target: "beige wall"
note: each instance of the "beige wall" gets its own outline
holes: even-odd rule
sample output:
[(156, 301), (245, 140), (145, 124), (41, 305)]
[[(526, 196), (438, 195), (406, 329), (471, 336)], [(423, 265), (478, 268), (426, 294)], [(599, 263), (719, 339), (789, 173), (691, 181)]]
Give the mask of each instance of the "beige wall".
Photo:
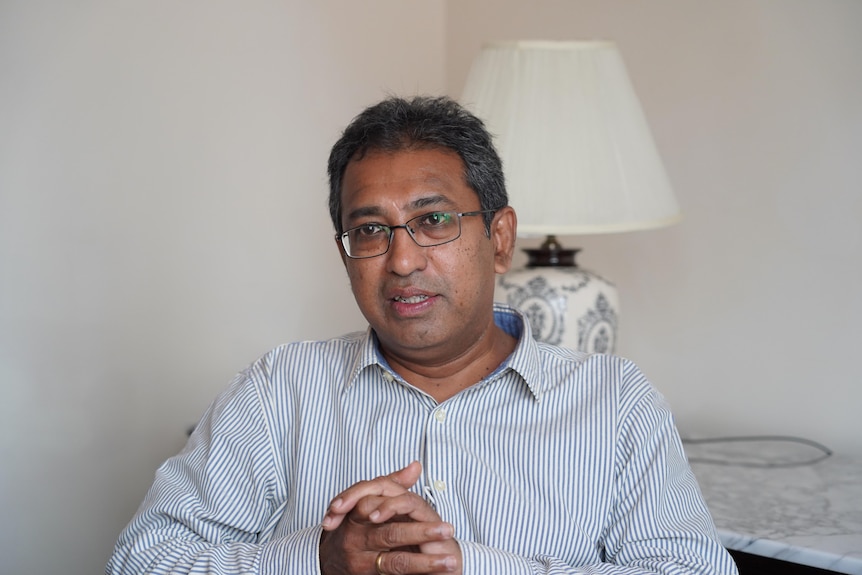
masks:
[(329, 148), (350, 117), (388, 92), (441, 92), (444, 87), (444, 1), (406, 3), (400, 0), (241, 2), (199, 0), (138, 2), (20, 0), (0, 3), (0, 382), (0, 573), (101, 573), (116, 536), (142, 498), (158, 463), (181, 448), (186, 431), (213, 397), (248, 362), (279, 342), (332, 335), (363, 327), (338, 258), (326, 209), (325, 163)]
[(447, 4), (447, 74), (449, 91), (459, 94), (471, 62), (484, 40), (533, 39), (611, 39), (619, 44), (686, 217), (680, 225), (660, 231), (568, 239), (567, 244), (583, 247), (582, 264), (618, 283), (622, 300), (621, 353), (635, 359), (672, 402), (682, 432), (692, 435), (781, 434), (804, 436), (842, 451), (862, 455), (862, 364), (857, 357), (862, 338), (862, 24), (862, 2), (847, 0), (730, 0), (721, 2), (601, 0), (461, 0)]
[(331, 0), (137, 2), (16, 0), (0, 2), (0, 439), (0, 572), (98, 574), (118, 532), (143, 496), (157, 464), (182, 446), (185, 430), (236, 371), (277, 342), (332, 335), (363, 326), (336, 255), (325, 207), (325, 157), (340, 128), (362, 107), (387, 93), (457, 92), (483, 39), (609, 37), (620, 44), (687, 217), (670, 230), (574, 240), (587, 249), (582, 262), (618, 281), (624, 304), (622, 351), (639, 362), (672, 400), (684, 430), (700, 433), (769, 432), (802, 435), (859, 453), (860, 364), (853, 359), (862, 320), (860, 252), (861, 36), (862, 4), (848, 0), (692, 2), (688, 0), (618, 1)]

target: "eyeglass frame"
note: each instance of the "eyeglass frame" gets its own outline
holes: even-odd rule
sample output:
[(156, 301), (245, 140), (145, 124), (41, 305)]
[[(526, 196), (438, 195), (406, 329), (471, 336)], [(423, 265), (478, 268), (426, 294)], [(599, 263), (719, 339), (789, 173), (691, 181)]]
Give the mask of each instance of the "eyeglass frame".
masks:
[[(461, 218), (467, 216), (474, 216), (488, 214), (493, 214), (502, 208), (493, 208), (495, 209), (478, 210), (458, 213), (444, 210), (435, 210), (424, 213), (409, 219), (405, 223), (398, 225), (388, 225), (371, 222), (356, 226), (335, 235), (334, 237), (336, 241), (342, 248), (346, 257), (353, 259), (367, 259), (381, 256), (386, 254), (391, 249), (392, 241), (396, 229), (403, 228), (415, 244), (420, 247), (434, 247), (452, 242), (460, 238), (462, 234)], [(418, 219), (437, 213), (444, 214), (451, 214), (457, 217), (458, 225), (458, 233), (455, 237), (441, 242), (424, 245), (419, 242), (414, 235), (414, 230), (407, 225)], [(368, 225), (376, 225), (389, 230), (386, 250), (378, 254), (367, 256), (354, 256), (350, 255), (348, 247), (345, 242), (349, 233)]]

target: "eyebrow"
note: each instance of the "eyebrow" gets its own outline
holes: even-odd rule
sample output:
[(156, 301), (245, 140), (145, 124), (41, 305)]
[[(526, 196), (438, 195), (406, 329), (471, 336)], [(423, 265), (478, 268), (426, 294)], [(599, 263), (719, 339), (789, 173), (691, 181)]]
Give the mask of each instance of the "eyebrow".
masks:
[(427, 196), (420, 198), (412, 202), (409, 207), (413, 209), (419, 209), (428, 207), (444, 205), (444, 207), (455, 207), (454, 202), (444, 195), (440, 194), (434, 194), (436, 195)]
[[(424, 196), (413, 201), (407, 205), (407, 209), (411, 210), (419, 210), (425, 208), (434, 207), (455, 208), (454, 202), (444, 195), (440, 194), (432, 194), (434, 195)], [(359, 218), (376, 216), (381, 217), (384, 215), (383, 210), (378, 206), (363, 206), (356, 209), (347, 214), (347, 221), (351, 221)]]

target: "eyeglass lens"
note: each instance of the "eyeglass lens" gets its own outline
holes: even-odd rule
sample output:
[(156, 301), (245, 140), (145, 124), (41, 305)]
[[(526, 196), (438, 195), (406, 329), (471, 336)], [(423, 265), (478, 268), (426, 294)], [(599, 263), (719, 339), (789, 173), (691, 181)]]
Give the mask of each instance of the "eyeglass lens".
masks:
[(460, 214), (452, 212), (433, 212), (413, 218), (404, 224), (397, 226), (388, 226), (380, 224), (368, 224), (347, 231), (342, 237), (342, 242), (347, 252), (350, 257), (370, 257), (383, 254), (388, 250), (394, 230), (398, 228), (405, 228), (413, 240), (420, 246), (429, 247), (449, 242), (458, 238), (460, 234)]

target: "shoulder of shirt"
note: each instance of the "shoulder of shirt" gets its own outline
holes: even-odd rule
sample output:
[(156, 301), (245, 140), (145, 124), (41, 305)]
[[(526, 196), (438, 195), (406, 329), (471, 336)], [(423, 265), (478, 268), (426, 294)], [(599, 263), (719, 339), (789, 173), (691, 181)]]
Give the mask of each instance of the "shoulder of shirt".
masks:
[[(536, 348), (540, 357), (540, 377), (532, 379), (535, 383), (528, 382), (537, 399), (574, 393), (583, 397), (590, 396), (595, 401), (604, 401), (598, 398), (606, 398), (612, 401), (622, 418), (633, 412), (639, 404), (665, 401), (661, 394), (632, 360), (618, 355), (595, 353), (587, 353), (563, 347), (537, 342)], [(561, 386), (574, 386), (566, 392)]]
[(519, 309), (499, 303), (494, 303), (495, 321), (502, 329), (517, 339), (518, 343), (506, 366), (520, 375), (536, 399), (540, 400), (546, 393), (565, 385), (582, 385), (597, 386), (605, 391), (616, 387), (629, 389), (637, 395), (645, 394), (651, 385), (632, 361), (624, 357), (608, 354), (590, 353), (539, 341), (533, 336), (530, 323)]
[(286, 343), (276, 346), (253, 362), (238, 374), (238, 378), (257, 384), (266, 382), (274, 383), (291, 378), (289, 374), (300, 376), (307, 382), (316, 379), (341, 380), (354, 370), (356, 365), (368, 351), (370, 334), (366, 332), (353, 332), (323, 340), (306, 340)]
[(263, 357), (286, 353), (290, 354), (308, 352), (312, 353), (316, 350), (324, 351), (329, 350), (339, 350), (348, 348), (355, 345), (360, 345), (368, 338), (368, 331), (355, 331), (330, 338), (318, 340), (302, 340), (284, 343), (273, 348)]
[(260, 359), (274, 359), (286, 357), (293, 361), (309, 361), (320, 360), (331, 361), (337, 359), (352, 361), (367, 348), (371, 345), (370, 340), (371, 336), (368, 330), (347, 333), (339, 336), (321, 340), (308, 340), (285, 343), (273, 348)]

